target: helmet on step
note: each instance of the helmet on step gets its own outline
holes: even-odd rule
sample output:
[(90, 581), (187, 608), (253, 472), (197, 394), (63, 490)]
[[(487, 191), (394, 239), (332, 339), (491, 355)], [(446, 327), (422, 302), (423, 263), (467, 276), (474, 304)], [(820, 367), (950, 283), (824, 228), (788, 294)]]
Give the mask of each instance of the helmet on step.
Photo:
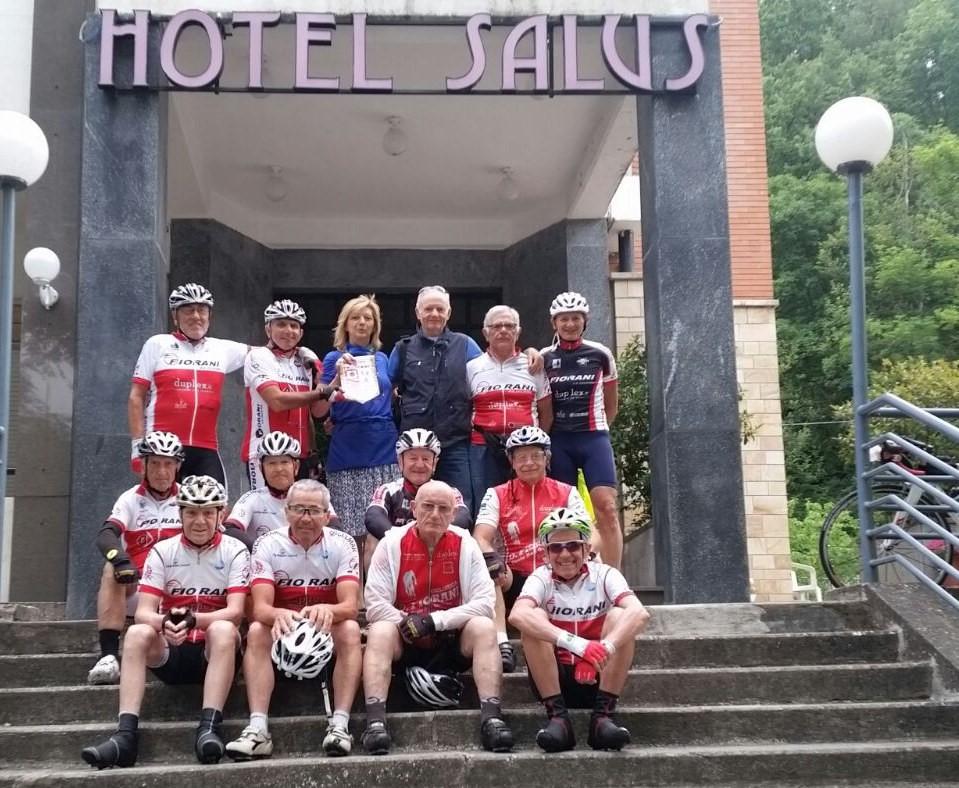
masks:
[(419, 666), (409, 666), (405, 673), (407, 691), (413, 701), (418, 704), (430, 708), (453, 708), (459, 705), (463, 690), (463, 684), (457, 677), (443, 673), (432, 673)]
[(316, 678), (329, 662), (334, 652), (334, 646), (331, 634), (316, 629), (309, 620), (301, 619), (291, 631), (274, 641), (271, 654), (272, 659), (278, 670), (290, 678), (294, 677), (301, 680)]

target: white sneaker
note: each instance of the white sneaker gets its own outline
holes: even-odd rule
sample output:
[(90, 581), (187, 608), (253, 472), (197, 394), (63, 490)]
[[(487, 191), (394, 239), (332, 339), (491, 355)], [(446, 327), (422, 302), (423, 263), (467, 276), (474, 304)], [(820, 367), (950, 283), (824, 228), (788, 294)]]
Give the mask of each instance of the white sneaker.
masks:
[(336, 757), (350, 755), (353, 738), (345, 728), (337, 725), (331, 724), (328, 728), (322, 744), (323, 751), (328, 756)]
[(120, 678), (120, 666), (116, 657), (112, 655), (106, 655), (101, 657), (89, 672), (87, 679), (89, 684), (96, 685), (114, 685), (118, 683)]
[(235, 760), (245, 760), (271, 757), (273, 750), (272, 736), (268, 733), (264, 734), (252, 726), (246, 726), (238, 738), (228, 743), (225, 748), (226, 754)]

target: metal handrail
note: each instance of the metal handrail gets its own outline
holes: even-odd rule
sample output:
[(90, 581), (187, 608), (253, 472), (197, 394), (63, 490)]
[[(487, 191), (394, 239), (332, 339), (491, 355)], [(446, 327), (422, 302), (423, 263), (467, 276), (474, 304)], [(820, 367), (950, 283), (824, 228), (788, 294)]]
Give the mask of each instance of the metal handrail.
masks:
[[(870, 448), (891, 440), (906, 453), (936, 470), (937, 474), (925, 477), (913, 474), (894, 463), (887, 463), (860, 473), (857, 486), (860, 496), (860, 549), (863, 580), (867, 583), (875, 583), (877, 579), (876, 567), (893, 562), (917, 579), (920, 583), (959, 611), (959, 601), (926, 574), (914, 563), (899, 553), (877, 559), (875, 552), (875, 540), (893, 538), (905, 541), (940, 570), (959, 582), (959, 569), (946, 562), (895, 522), (875, 527), (872, 516), (874, 510), (906, 511), (913, 518), (959, 551), (959, 536), (944, 528), (926, 513), (949, 512), (959, 516), (959, 502), (934, 483), (959, 483), (959, 469), (895, 433), (888, 431), (857, 446), (857, 467), (867, 468)], [(942, 418), (959, 418), (959, 409), (949, 408), (924, 409), (888, 392), (859, 407), (855, 414), (858, 424), (863, 424), (870, 418), (897, 418), (915, 421), (954, 443), (959, 444), (959, 428)], [(896, 494), (887, 494), (873, 501), (871, 484), (875, 481), (891, 479), (918, 488), (936, 503), (915, 506)], [(864, 429), (857, 434), (867, 434)]]

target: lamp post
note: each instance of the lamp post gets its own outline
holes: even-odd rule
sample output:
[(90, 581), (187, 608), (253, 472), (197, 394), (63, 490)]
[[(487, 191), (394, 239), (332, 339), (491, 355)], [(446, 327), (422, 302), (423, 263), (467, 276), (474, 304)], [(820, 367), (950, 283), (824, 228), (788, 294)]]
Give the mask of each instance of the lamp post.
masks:
[(860, 409), (868, 402), (868, 366), (865, 310), (864, 247), (862, 192), (863, 176), (886, 157), (893, 142), (893, 124), (888, 112), (879, 102), (866, 97), (851, 97), (839, 101), (829, 107), (818, 122), (815, 132), (815, 143), (818, 155), (829, 169), (847, 178), (850, 275), (850, 309), (852, 344), (852, 366), (855, 461), (858, 507), (860, 559), (863, 582), (875, 583), (876, 573), (871, 561), (874, 556), (873, 546), (867, 534), (871, 527), (871, 516), (866, 504), (870, 494), (869, 485), (864, 475), (867, 469), (866, 457), (862, 448), (868, 437), (866, 420)]
[[(41, 177), (47, 166), (49, 155), (47, 140), (39, 126), (27, 116), (15, 111), (1, 110), (0, 115), (0, 192), (2, 196), (2, 209), (0, 213), (0, 559), (4, 541), (6, 483), (8, 472), (12, 338), (15, 208), (15, 192), (25, 189)], [(0, 590), (6, 581), (3, 564), (0, 560)]]

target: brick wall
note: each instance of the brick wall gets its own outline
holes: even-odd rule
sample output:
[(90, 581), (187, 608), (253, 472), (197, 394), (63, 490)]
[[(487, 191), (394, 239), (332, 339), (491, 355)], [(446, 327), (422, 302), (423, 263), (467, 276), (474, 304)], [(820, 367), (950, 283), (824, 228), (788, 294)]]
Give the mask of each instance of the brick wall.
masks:
[(761, 57), (759, 35), (758, 0), (711, 0), (710, 7), (712, 13), (721, 17), (720, 36), (726, 136), (728, 192), (733, 290), (735, 299), (768, 299), (773, 297), (771, 248), (769, 225), (766, 154), (763, 106)]

